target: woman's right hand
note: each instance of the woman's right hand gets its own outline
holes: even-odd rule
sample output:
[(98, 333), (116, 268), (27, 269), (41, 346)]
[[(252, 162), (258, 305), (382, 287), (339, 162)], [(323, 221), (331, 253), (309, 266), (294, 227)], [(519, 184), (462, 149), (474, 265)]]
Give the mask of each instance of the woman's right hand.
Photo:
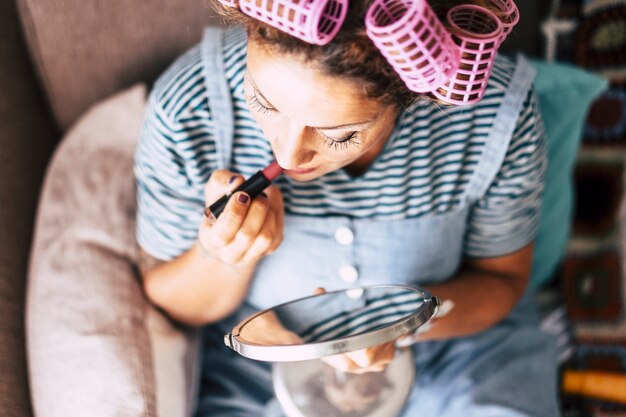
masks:
[[(222, 213), (217, 219), (212, 221), (205, 217), (199, 228), (198, 238), (202, 251), (207, 255), (231, 266), (245, 266), (257, 263), (261, 258), (274, 252), (279, 246), (283, 238), (284, 208), (282, 196), (278, 187), (270, 185), (264, 192), (253, 200), (245, 192), (237, 192), (232, 195)], [(205, 206), (209, 206), (225, 194), (234, 190), (244, 182), (244, 178), (240, 175), (224, 170), (218, 170), (212, 174), (205, 188)]]

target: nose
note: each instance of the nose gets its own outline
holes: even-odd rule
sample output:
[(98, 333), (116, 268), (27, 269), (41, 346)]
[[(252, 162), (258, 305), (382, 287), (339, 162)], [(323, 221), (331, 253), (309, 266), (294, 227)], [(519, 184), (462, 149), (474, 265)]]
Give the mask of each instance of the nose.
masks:
[(315, 150), (311, 147), (315, 138), (311, 137), (313, 133), (309, 127), (300, 125), (293, 123), (289, 123), (286, 129), (276, 138), (274, 152), (279, 165), (285, 169), (296, 169), (304, 167), (312, 160), (315, 154)]

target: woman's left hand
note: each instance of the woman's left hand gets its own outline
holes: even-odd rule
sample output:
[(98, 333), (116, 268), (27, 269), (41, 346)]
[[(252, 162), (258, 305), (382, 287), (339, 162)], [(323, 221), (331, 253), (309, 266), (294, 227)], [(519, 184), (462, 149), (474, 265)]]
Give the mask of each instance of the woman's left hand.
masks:
[(383, 344), (343, 354), (329, 356), (322, 358), (325, 363), (341, 371), (359, 374), (369, 372), (378, 372), (383, 371), (390, 362), (394, 359), (395, 355), (396, 345), (395, 341), (391, 341)]

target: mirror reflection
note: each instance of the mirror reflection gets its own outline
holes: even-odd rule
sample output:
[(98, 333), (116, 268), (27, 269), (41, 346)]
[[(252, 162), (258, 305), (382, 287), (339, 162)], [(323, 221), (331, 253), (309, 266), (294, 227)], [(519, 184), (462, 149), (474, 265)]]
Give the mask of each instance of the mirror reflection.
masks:
[(252, 317), (240, 327), (238, 338), (241, 342), (267, 346), (291, 345), (331, 341), (375, 331), (391, 325), (416, 313), (424, 304), (425, 300), (423, 292), (407, 287), (384, 286), (327, 293), (299, 300), (281, 305)]

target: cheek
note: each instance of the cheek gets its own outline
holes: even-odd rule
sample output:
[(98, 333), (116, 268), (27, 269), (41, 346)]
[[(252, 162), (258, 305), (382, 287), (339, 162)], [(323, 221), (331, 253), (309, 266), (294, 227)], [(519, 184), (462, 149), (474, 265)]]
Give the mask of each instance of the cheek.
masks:
[(382, 123), (376, 126), (368, 132), (362, 139), (360, 148), (363, 153), (370, 152), (380, 152), (385, 145), (385, 143), (389, 140), (395, 126), (395, 122), (390, 120), (390, 123)]
[(343, 166), (352, 162), (359, 158), (363, 153), (363, 149), (359, 146), (351, 145), (346, 149), (335, 149), (333, 145), (329, 146), (324, 143), (320, 143), (318, 150), (318, 154), (320, 158), (332, 164)]
[(263, 132), (266, 138), (271, 141), (280, 134), (281, 127), (281, 123), (278, 116), (274, 115), (262, 114), (251, 109), (250, 112), (257, 125)]
[(321, 140), (318, 148), (320, 154), (326, 161), (344, 166), (357, 160), (369, 152), (378, 145), (380, 145), (379, 135), (377, 131), (372, 132), (361, 132), (358, 138), (358, 143), (349, 143), (346, 145), (329, 145), (325, 142)]

